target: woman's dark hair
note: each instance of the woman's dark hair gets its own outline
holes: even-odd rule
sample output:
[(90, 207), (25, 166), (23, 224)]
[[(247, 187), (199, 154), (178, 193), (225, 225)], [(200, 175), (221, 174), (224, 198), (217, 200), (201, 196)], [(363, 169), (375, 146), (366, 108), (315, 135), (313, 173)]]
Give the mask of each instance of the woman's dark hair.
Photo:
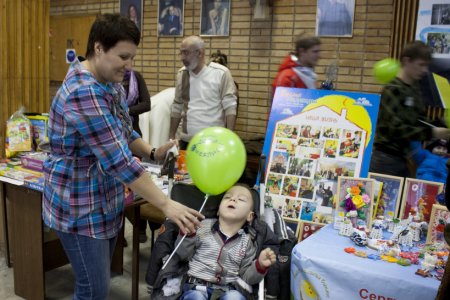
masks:
[(140, 34), (139, 30), (133, 21), (126, 17), (122, 16), (119, 14), (102, 14), (104, 15), (99, 15), (92, 25), (89, 35), (86, 53), (86, 58), (89, 58), (93, 56), (95, 52), (94, 48), (95, 42), (99, 42), (102, 46), (105, 52), (109, 51), (109, 49), (114, 47), (119, 41), (128, 41), (133, 43), (138, 47), (140, 40)]

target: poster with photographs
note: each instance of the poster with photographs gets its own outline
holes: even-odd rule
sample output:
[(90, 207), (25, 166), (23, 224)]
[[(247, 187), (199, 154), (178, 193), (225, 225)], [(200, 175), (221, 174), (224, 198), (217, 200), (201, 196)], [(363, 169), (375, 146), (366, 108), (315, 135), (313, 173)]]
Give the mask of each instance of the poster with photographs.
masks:
[(334, 228), (339, 230), (345, 219), (350, 220), (354, 228), (371, 229), (373, 212), (373, 206), (375, 179), (346, 177), (343, 176), (338, 178), (338, 191), (335, 208), (336, 208), (334, 223)]
[(419, 217), (420, 222), (424, 221), (429, 223), (433, 205), (437, 203), (436, 196), (442, 192), (444, 184), (442, 183), (428, 181), (411, 178), (406, 178), (405, 183), (399, 218), (404, 219), (408, 218), (410, 215)]
[(429, 244), (436, 244), (440, 243), (442, 244), (446, 244), (444, 237), (444, 229), (446, 225), (450, 223), (450, 213), (446, 206), (440, 205), (435, 203), (432, 208), (426, 243)]
[(433, 57), (438, 58), (450, 58), (450, 5), (449, 1), (441, 0), (420, 0), (419, 5), (419, 10), (417, 19), (416, 36), (416, 40), (420, 40), (427, 44), (433, 50)]
[(381, 194), (378, 203), (374, 212), (374, 218), (382, 216), (386, 219), (393, 219), (398, 217), (401, 199), (403, 187), (404, 179), (403, 177), (392, 176), (383, 174), (373, 173), (369, 172), (368, 177), (377, 181), (383, 183), (381, 190)]
[(285, 88), (279, 87), (276, 91), (269, 120), (263, 151), (267, 158), (265, 181), (266, 191), (270, 195), (283, 216), (287, 218), (297, 217), (301, 220), (327, 224), (333, 222), (333, 212), (337, 190), (338, 176), (357, 177), (367, 176), (379, 103), (379, 95), (334, 91)]
[(310, 236), (315, 233), (319, 230), (324, 226), (326, 225), (314, 222), (300, 221), (300, 226), (299, 224), (300, 229), (299, 230), (298, 241), (299, 243)]

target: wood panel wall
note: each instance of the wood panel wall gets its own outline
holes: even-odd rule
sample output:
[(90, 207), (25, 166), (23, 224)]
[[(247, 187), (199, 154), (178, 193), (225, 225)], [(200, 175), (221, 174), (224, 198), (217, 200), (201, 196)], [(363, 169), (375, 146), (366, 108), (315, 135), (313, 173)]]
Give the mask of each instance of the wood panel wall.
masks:
[(49, 90), (49, 41), (48, 37), (49, 27), (49, 18), (50, 0), (0, 0), (1, 5), (0, 20), (0, 44), (2, 48), (0, 52), (0, 108), (0, 140), (1, 152), (0, 157), (4, 157), (5, 123), (11, 114), (23, 106), (26, 112), (48, 112), (50, 103)]
[(417, 19), (419, 0), (395, 0), (393, 10), (393, 33), (391, 37), (391, 45), (390, 56), (394, 58), (399, 58), (404, 45), (411, 41), (415, 40), (415, 36)]

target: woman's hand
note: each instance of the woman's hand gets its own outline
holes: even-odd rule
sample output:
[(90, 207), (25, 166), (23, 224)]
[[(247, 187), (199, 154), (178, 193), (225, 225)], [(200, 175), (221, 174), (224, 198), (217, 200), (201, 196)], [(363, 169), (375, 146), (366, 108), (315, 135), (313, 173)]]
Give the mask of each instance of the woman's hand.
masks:
[(168, 149), (169, 150), (174, 146), (178, 147), (178, 140), (169, 140), (169, 142), (157, 148), (154, 155), (156, 160), (157, 161), (161, 162), (165, 160)]
[(204, 220), (204, 216), (197, 211), (193, 209), (187, 207), (173, 200), (169, 199), (169, 200), (166, 204), (162, 209), (163, 213), (171, 220), (177, 224), (183, 234), (188, 234), (195, 233), (196, 229), (200, 226), (200, 220)]

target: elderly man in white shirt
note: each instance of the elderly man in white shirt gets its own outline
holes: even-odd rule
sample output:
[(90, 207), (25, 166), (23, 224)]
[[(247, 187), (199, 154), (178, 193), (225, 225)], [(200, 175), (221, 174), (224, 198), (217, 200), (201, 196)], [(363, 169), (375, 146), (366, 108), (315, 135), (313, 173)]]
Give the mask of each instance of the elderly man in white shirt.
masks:
[(180, 149), (185, 149), (189, 141), (196, 133), (205, 128), (216, 126), (225, 127), (231, 130), (234, 130), (237, 112), (237, 89), (231, 74), (228, 68), (224, 66), (213, 62), (205, 65), (205, 57), (204, 42), (199, 36), (190, 36), (182, 41), (180, 48), (180, 55), (184, 66), (178, 71), (175, 98), (171, 110), (171, 121), (169, 135), (170, 139), (174, 139), (181, 119), (183, 118), (182, 128), (180, 136)]

